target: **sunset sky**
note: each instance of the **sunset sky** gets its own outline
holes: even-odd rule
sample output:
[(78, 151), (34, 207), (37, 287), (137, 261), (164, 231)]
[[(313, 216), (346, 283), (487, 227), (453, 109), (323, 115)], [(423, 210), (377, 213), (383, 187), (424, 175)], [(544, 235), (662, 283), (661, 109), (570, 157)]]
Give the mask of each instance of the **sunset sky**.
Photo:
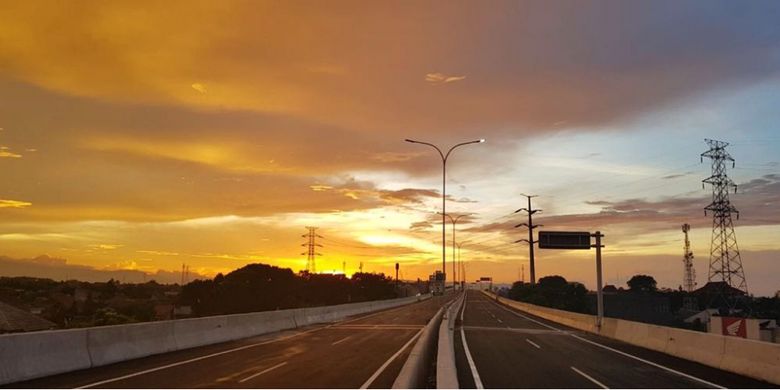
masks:
[[(728, 173), (740, 187), (730, 198), (741, 214), (735, 226), (750, 293), (770, 296), (780, 289), (780, 2), (776, 1), (542, 1), (334, 1), (86, 2), (5, 2), (0, 13), (0, 274), (66, 278), (75, 269), (142, 271), (161, 281), (176, 282), (183, 262), (195, 274), (210, 277), (256, 261), (299, 270), (305, 268), (305, 226), (318, 226), (322, 236), (318, 271), (354, 273), (363, 261), (365, 271), (390, 273), (398, 261), (405, 279), (425, 278), (441, 266), (441, 162), (432, 149), (403, 142), (408, 137), (447, 146), (482, 137), (488, 142), (455, 150), (448, 165), (448, 213), (475, 213), (457, 228), (469, 280), (488, 275), (500, 282), (515, 282), (524, 263), (528, 279), (528, 245), (511, 243), (526, 236), (526, 230), (512, 227), (524, 218), (513, 211), (526, 205), (522, 193), (537, 194), (538, 222), (551, 230), (601, 230), (605, 236), (604, 269), (606, 283), (623, 285), (634, 273), (652, 274), (664, 288), (682, 285), (682, 223), (689, 223), (699, 285), (706, 283), (712, 220), (703, 215), (712, 193), (700, 181), (710, 175), (709, 161), (700, 162), (705, 137), (726, 141), (737, 166)], [(556, 274), (595, 287), (594, 252), (537, 251), (537, 276)]]

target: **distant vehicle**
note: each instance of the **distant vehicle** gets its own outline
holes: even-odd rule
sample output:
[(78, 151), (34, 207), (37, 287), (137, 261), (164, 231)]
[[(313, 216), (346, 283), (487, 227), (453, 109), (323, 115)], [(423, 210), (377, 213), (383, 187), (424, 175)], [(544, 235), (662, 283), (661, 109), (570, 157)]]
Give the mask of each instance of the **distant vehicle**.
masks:
[(433, 295), (443, 295), (445, 291), (445, 274), (440, 271), (436, 271), (435, 273), (429, 276), (429, 289)]

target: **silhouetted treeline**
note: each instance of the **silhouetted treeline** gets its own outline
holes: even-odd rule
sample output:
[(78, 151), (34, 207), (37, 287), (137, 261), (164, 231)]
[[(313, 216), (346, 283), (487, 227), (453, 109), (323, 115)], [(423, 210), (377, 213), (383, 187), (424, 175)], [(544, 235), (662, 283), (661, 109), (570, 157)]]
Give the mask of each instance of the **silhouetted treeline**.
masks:
[(141, 284), (125, 284), (113, 279), (106, 282), (60, 281), (42, 278), (24, 277), (0, 277), (0, 301), (31, 313), (55, 323), (61, 328), (73, 328), (152, 321), (162, 319), (155, 310), (161, 306), (172, 306), (174, 297), (179, 293), (179, 286), (159, 284), (153, 281)]
[(569, 282), (564, 278), (560, 276), (547, 276), (539, 279), (538, 283), (534, 285), (529, 283), (515, 282), (512, 287), (508, 292), (508, 297), (515, 300), (552, 308), (583, 313), (589, 313), (587, 297), (587, 290), (583, 284), (575, 282)]
[(224, 275), (219, 274), (212, 280), (198, 280), (184, 286), (178, 302), (179, 305), (190, 305), (195, 316), (219, 315), (304, 307), (331, 305), (353, 302), (396, 298), (395, 282), (381, 274), (355, 273), (351, 279), (343, 275), (315, 274), (304, 273), (296, 274), (291, 270), (264, 264), (251, 264)]

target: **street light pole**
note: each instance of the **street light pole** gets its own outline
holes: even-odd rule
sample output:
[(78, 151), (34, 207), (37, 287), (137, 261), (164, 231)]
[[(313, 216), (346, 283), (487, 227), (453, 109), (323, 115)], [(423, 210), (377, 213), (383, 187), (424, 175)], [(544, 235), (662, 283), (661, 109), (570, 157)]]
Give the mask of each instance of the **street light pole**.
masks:
[(426, 145), (434, 148), (440, 155), (442, 162), (442, 271), (446, 283), (446, 221), (445, 217), (446, 211), (446, 163), (451, 153), (455, 148), (466, 145), (477, 143), (484, 143), (486, 139), (481, 139), (457, 144), (452, 146), (445, 155), (436, 145), (426, 142), (418, 141), (410, 139), (405, 139), (406, 142)]
[(452, 223), (452, 248), (453, 262), (452, 266), (453, 272), (453, 288), (455, 289), (457, 281), (458, 272), (456, 272), (456, 255), (455, 251), (456, 243), (456, 224), (459, 219), (466, 216), (471, 214), (461, 214), (454, 218), (449, 214), (444, 214), (449, 218)]
[(462, 246), (464, 242), (461, 242), (457, 243), (457, 257), (459, 265), (459, 268), (460, 280), (463, 284), (463, 285), (465, 289), (465, 269), (461, 256), (461, 246)]

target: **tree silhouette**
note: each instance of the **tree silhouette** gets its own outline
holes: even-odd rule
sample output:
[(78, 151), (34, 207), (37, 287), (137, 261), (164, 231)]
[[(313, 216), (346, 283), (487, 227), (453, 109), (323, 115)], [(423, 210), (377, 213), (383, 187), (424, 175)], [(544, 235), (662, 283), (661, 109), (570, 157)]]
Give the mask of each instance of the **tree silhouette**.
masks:
[(648, 275), (641, 275), (634, 275), (627, 283), (629, 290), (633, 292), (648, 293), (657, 291), (657, 283), (653, 277)]

